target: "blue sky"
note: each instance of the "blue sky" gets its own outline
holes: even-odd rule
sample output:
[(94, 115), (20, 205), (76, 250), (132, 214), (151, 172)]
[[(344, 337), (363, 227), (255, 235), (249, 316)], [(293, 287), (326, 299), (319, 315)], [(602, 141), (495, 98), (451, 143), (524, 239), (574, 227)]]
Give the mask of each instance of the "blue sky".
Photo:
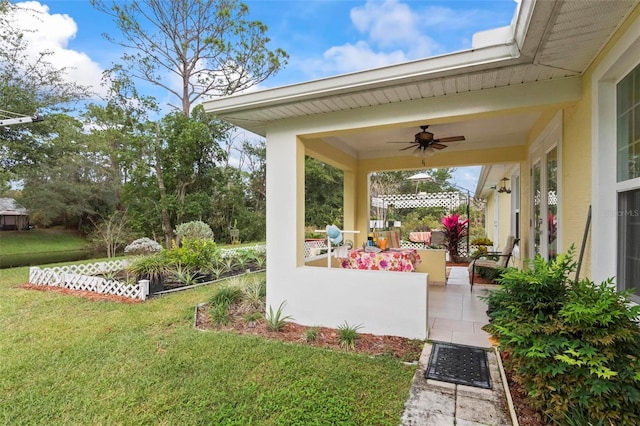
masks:
[[(251, 19), (259, 20), (267, 25), (272, 49), (283, 48), (290, 56), (288, 66), (275, 76), (263, 83), (261, 87), (275, 87), (443, 54), (470, 48), (473, 34), (481, 31), (509, 25), (517, 5), (514, 0), (455, 0), (441, 1), (421, 0), (417, 1), (385, 0), (247, 0)], [(118, 32), (109, 17), (94, 9), (88, 0), (39, 1), (18, 3), (40, 12), (38, 21), (27, 17), (21, 18), (21, 23), (36, 30), (30, 37), (33, 45), (53, 51), (52, 62), (72, 68), (69, 77), (83, 84), (94, 86), (99, 93), (101, 72), (116, 63), (122, 53), (118, 47), (106, 41), (101, 35), (105, 32), (117, 38)], [(475, 190), (475, 184), (466, 178), (459, 179), (456, 172), (457, 184)]]

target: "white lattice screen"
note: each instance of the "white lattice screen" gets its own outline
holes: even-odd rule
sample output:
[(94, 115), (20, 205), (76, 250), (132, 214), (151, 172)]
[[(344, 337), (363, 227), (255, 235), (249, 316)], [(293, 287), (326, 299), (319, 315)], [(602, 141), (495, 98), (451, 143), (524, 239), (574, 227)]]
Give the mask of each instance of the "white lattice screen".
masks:
[(316, 240), (306, 240), (304, 245), (305, 251), (305, 259), (307, 258), (316, 256), (323, 249), (327, 249), (327, 243), (326, 239), (318, 239)]
[(466, 197), (458, 192), (439, 192), (435, 193), (400, 194), (394, 194), (382, 195), (378, 197), (384, 206), (393, 205), (394, 208), (401, 208), (434, 207), (442, 207), (448, 210), (456, 209), (466, 201)]

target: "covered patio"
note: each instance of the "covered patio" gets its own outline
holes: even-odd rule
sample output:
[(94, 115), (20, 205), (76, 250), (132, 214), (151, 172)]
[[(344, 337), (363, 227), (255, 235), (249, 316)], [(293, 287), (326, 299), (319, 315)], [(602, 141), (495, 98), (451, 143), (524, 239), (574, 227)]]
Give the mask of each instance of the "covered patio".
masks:
[[(430, 327), (437, 329), (428, 310), (428, 273), (403, 273), (316, 268), (305, 266), (304, 233), (304, 158), (308, 155), (343, 171), (343, 230), (355, 230), (354, 243), (361, 246), (369, 231), (370, 192), (369, 175), (374, 172), (448, 167), (509, 165), (509, 169), (483, 180), (483, 185), (499, 187), (501, 179), (518, 174), (518, 189), (502, 207), (511, 213), (521, 242), (518, 262), (535, 254), (550, 228), (533, 229), (529, 225), (538, 214), (535, 187), (544, 188), (552, 159), (557, 165), (557, 251), (582, 239), (584, 217), (574, 213), (588, 210), (591, 176), (589, 150), (591, 108), (586, 70), (634, 7), (633, 2), (611, 2), (597, 11), (598, 19), (585, 28), (577, 17), (595, 15), (589, 2), (538, 2), (521, 0), (511, 26), (475, 34), (471, 50), (299, 84), (207, 101), (204, 110), (267, 139), (267, 306), (277, 307), (286, 300), (287, 312), (302, 324), (334, 326), (345, 321), (363, 325), (362, 331), (426, 339)], [(433, 153), (427, 147), (406, 151), (394, 141), (417, 141), (421, 126), (426, 126), (436, 140), (465, 137)], [(591, 269), (591, 256), (587, 250), (585, 270)], [(512, 214), (517, 200), (518, 216)], [(562, 205), (571, 206), (572, 215)], [(580, 40), (567, 44), (565, 39)]]

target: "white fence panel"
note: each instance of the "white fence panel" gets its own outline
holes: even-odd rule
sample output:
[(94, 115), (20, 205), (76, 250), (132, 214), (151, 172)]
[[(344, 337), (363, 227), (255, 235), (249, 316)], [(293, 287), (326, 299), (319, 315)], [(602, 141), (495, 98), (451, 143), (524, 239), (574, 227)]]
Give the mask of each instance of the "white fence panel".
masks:
[(72, 290), (89, 291), (104, 294), (111, 294), (131, 298), (144, 300), (147, 295), (143, 285), (140, 283), (132, 284), (124, 283), (94, 275), (113, 272), (126, 268), (126, 261), (118, 261), (100, 262), (91, 264), (71, 265), (49, 268), (30, 267), (29, 274), (29, 283), (34, 285), (53, 286), (67, 288)]

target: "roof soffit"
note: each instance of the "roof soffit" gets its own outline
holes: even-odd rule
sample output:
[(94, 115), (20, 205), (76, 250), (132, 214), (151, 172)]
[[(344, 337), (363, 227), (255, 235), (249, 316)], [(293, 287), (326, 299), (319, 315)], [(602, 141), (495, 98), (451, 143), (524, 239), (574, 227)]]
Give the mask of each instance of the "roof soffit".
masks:
[[(637, 3), (632, 0), (606, 2), (522, 0), (512, 23), (513, 40), (508, 40), (503, 43), (410, 62), (256, 92), (236, 95), (205, 102), (205, 109), (232, 123), (262, 136), (266, 136), (267, 123), (272, 121), (359, 109), (420, 99), (433, 98), (452, 94), (559, 79), (580, 75), (586, 68)], [(597, 20), (588, 20), (595, 12)]]

